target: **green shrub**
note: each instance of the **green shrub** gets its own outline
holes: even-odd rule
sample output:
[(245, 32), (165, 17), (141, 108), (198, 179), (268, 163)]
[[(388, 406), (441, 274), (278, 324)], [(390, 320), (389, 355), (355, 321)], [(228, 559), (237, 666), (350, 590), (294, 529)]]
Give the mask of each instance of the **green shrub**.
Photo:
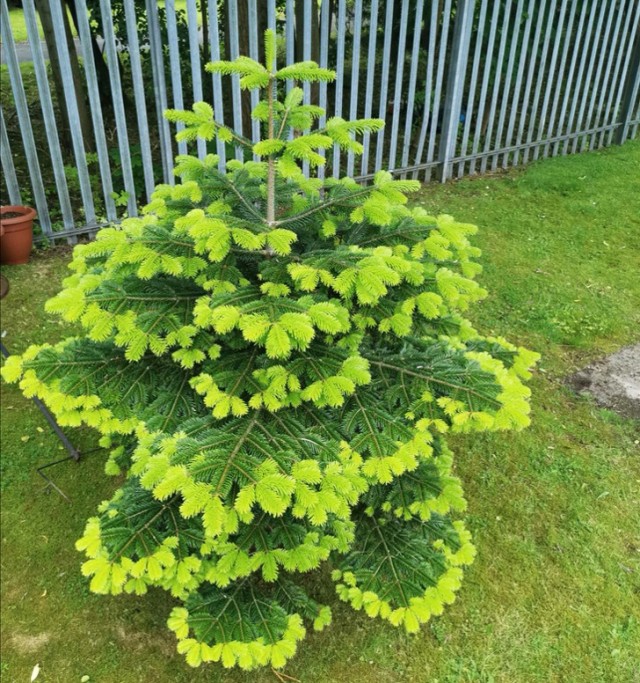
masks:
[(275, 98), (277, 82), (331, 80), (333, 73), (306, 62), (273, 72), (274, 37), (267, 31), (266, 67), (246, 58), (210, 66), (215, 71), (240, 75), (243, 87), (267, 92), (253, 113), (267, 133), (256, 146), (214, 122), (210, 106), (198, 102), (191, 112), (168, 112), (169, 119), (184, 122), (183, 139), (222, 138), (249, 150), (260, 160), (230, 161), (223, 173), (215, 156), (176, 158), (181, 185), (160, 185), (143, 215), (101, 231), (94, 242), (75, 248), (71, 277), (47, 308), (70, 321), (80, 321), (86, 333), (55, 346), (34, 347), (5, 364), (5, 379), (20, 382), (25, 395), (42, 397), (64, 425), (89, 424), (102, 434), (101, 444), (111, 449), (106, 472), (128, 474), (113, 499), (102, 504), (77, 545), (88, 557), (82, 569), (97, 593), (144, 592), (159, 585), (181, 601), (168, 620), (190, 665), (220, 660), (225, 667), (284, 666), (305, 633), (305, 620), (320, 630), (331, 621), (330, 609), (307, 595), (303, 574), (329, 561), (339, 598), (412, 633), (452, 601), (475, 551), (462, 521), (453, 518), (466, 507), (446, 440), (448, 433), (522, 428), (528, 424), (528, 390), (522, 383), (536, 354), (478, 334), (462, 314), (486, 293), (475, 283), (477, 250), (467, 240), (476, 228), (407, 207), (405, 194), (419, 186), (381, 171), (367, 188), (350, 179), (305, 178), (300, 164), (318, 167), (331, 146), (361, 152), (356, 134), (377, 130), (383, 122), (329, 119), (323, 129), (307, 132), (323, 111), (302, 103), (302, 91), (295, 86), (281, 103)]

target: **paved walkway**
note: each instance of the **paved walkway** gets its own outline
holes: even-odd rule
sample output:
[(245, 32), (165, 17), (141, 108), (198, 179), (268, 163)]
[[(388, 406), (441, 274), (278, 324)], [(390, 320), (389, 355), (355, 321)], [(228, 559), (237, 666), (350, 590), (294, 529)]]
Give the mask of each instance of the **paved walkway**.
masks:
[[(19, 62), (29, 62), (33, 61), (32, 53), (30, 44), (27, 42), (18, 42), (16, 45), (16, 51)], [(4, 45), (0, 45), (0, 63), (5, 64), (6, 60), (5, 56)], [(48, 52), (46, 43), (41, 40), (41, 45), (45, 60), (48, 60)], [(79, 38), (75, 37), (74, 41), (76, 49), (80, 54), (80, 43)], [(102, 39), (98, 39), (99, 45)]]

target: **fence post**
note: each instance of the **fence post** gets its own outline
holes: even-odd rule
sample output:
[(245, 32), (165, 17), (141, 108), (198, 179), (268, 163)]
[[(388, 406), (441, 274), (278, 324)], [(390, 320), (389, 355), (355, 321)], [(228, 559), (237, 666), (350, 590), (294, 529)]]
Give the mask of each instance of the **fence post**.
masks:
[(637, 102), (638, 94), (640, 91), (640, 31), (637, 31), (636, 37), (630, 62), (630, 67), (628, 71), (621, 104), (621, 123), (616, 131), (614, 140), (615, 144), (623, 144), (626, 140), (629, 132), (630, 124), (633, 117)]
[(457, 7), (447, 83), (439, 149), (439, 160), (441, 163), (440, 178), (443, 183), (452, 175), (452, 164), (450, 160), (455, 156), (458, 129), (460, 118), (468, 56), (475, 6), (475, 0), (459, 0)]

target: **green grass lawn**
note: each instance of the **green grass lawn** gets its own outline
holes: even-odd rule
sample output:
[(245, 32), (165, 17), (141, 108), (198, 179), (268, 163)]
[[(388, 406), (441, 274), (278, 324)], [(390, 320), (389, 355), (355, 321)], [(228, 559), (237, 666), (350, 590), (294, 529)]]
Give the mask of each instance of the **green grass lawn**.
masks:
[[(28, 42), (28, 37), (24, 14), (23, 9), (13, 7), (9, 9), (9, 17), (10, 29), (15, 42)], [(38, 13), (36, 11), (36, 20), (40, 37), (44, 37), (43, 31)], [(73, 36), (76, 36), (75, 26), (74, 25), (69, 10), (67, 10), (71, 29)]]
[[(464, 482), (478, 555), (453, 606), (414, 637), (338, 604), (325, 571), (309, 578), (318, 595), (334, 604), (334, 623), (328, 631), (310, 634), (285, 672), (303, 683), (597, 683), (640, 682), (640, 433), (637, 425), (572, 394), (563, 384), (564, 376), (593, 359), (640, 338), (640, 139), (620, 148), (539, 162), (524, 171), (425, 187), (417, 201), (432, 211), (449, 212), (481, 227), (475, 241), (483, 250), (483, 283), (491, 296), (475, 310), (474, 321), (482, 331), (502, 334), (544, 354), (533, 381), (533, 426), (522, 433), (456, 437), (457, 471)], [(82, 558), (72, 547), (98, 502), (109, 496), (118, 483), (102, 475), (102, 454), (48, 470), (73, 503), (55, 494), (45, 495), (34, 468), (64, 454), (39, 413), (13, 386), (2, 386), (2, 681), (27, 681), (36, 662), (42, 669), (37, 683), (73, 683), (88, 675), (92, 683), (278, 682), (270, 670), (245, 675), (213, 666), (192, 671), (175, 651), (175, 640), (164, 625), (172, 602), (161, 590), (143, 597), (91, 595), (78, 569)], [(29, 343), (58, 340), (66, 330), (42, 313), (42, 302), (57, 290), (70, 254), (63, 248), (37, 254), (30, 265), (3, 268), (13, 288), (2, 304), (2, 327), (8, 331), (5, 342), (13, 351), (22, 351)], [(96, 438), (85, 430), (71, 435), (82, 448), (92, 448)]]
[[(9, 19), (10, 29), (15, 42), (24, 42), (28, 41), (28, 37), (26, 25), (24, 17), (24, 12), (22, 8), (11, 7), (9, 10)], [(36, 12), (36, 18), (39, 34), (41, 38), (43, 37), (42, 26), (41, 26), (39, 17)]]

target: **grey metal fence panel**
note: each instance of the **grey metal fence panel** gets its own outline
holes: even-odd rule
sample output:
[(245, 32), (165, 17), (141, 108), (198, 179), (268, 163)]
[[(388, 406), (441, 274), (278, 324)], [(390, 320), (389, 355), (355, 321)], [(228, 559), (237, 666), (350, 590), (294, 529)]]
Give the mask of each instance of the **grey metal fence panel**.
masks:
[[(370, 65), (375, 62), (375, 56), (377, 39), (378, 17), (378, 0), (371, 0), (369, 19), (369, 37), (367, 53), (367, 64)], [(373, 104), (373, 92), (375, 68), (368, 68), (367, 72), (365, 98), (364, 118), (369, 118), (372, 116)], [(371, 134), (367, 131), (363, 137), (363, 145), (364, 149), (361, 161), (361, 174), (365, 176), (368, 172)], [(328, 16), (329, 3), (323, 1), (323, 17), (325, 9)]]
[[(633, 13), (633, 7), (631, 4), (624, 13), (625, 17), (621, 37), (617, 49), (614, 70), (611, 83), (607, 97), (607, 101), (605, 106), (604, 123), (615, 118), (615, 108), (612, 112), (612, 106), (616, 89), (620, 81), (620, 71), (625, 53), (624, 45), (628, 45), (629, 34), (632, 27), (631, 21)], [(607, 130), (601, 130), (598, 146), (605, 144), (605, 138), (608, 132)], [(624, 10), (625, 9), (621, 9), (621, 14)]]
[[(125, 4), (125, 36), (115, 36), (110, 0), (100, 0), (105, 64), (97, 63), (85, 0), (76, 0), (80, 51), (96, 152), (102, 188), (90, 182), (88, 161), (81, 131), (77, 95), (71, 74), (75, 52), (66, 43), (61, 2), (51, 3), (59, 39), (56, 47), (66, 79), (64, 126), (72, 132), (73, 149), (64, 150), (59, 132), (61, 114), (54, 105), (39, 39), (36, 35), (34, 0), (25, 0), (24, 9), (38, 91), (38, 111), (27, 103), (7, 14), (6, 0), (2, 0), (3, 55), (8, 64), (13, 96), (9, 101), (3, 92), (2, 169), (10, 201), (20, 199), (19, 184), (28, 175), (44, 232), (52, 233), (48, 208), (56, 203), (56, 225), (64, 236), (96, 227), (96, 214), (117, 221), (114, 191), (127, 193), (127, 214), (136, 215), (138, 202), (149, 196), (158, 177), (172, 184), (175, 130), (162, 115), (169, 102), (178, 110), (200, 99), (212, 97), (215, 120), (257, 140), (261, 123), (247, 120), (245, 106), (258, 104), (258, 92), (241, 93), (237, 75), (223, 81), (219, 74), (205, 75), (204, 57), (219, 61), (222, 49), (234, 59), (243, 44), (252, 58), (261, 59), (258, 49), (265, 26), (279, 33), (279, 62), (315, 59), (323, 66), (337, 70), (336, 82), (303, 86), (304, 99), (328, 110), (318, 123), (324, 127), (328, 116), (387, 118), (387, 130), (363, 135), (364, 151), (361, 159), (337, 149), (317, 171), (319, 177), (360, 172), (363, 182), (383, 167), (398, 175), (424, 178), (458, 176), (523, 163), (541, 156), (580, 151), (637, 136), (640, 119), (640, 2), (636, 0), (503, 0), (284, 0), (186, 0), (186, 15), (176, 12), (176, 0), (166, 0), (164, 12), (154, 0)], [(64, 165), (74, 155), (82, 199), (72, 202)], [(221, 170), (227, 165), (225, 143), (200, 140), (196, 144), (199, 157), (216, 149)], [(104, 92), (98, 79), (107, 68), (113, 108), (101, 106)], [(121, 163), (112, 166), (109, 146), (114, 132)], [(10, 149), (25, 148), (25, 161), (15, 165)], [(149, 37), (139, 37), (141, 13), (145, 13)], [(16, 126), (6, 127), (9, 108), (23, 142), (16, 140)], [(232, 154), (238, 159), (249, 158), (237, 143)], [(177, 143), (178, 153), (189, 152), (190, 143)], [(179, 41), (189, 40), (188, 57)]]
[(58, 196), (60, 203), (64, 227), (71, 230), (74, 226), (74, 220), (66, 177), (64, 171), (64, 163), (58, 135), (58, 131), (51, 94), (49, 88), (45, 62), (37, 24), (35, 8), (32, 0), (24, 0), (23, 5), (25, 22), (30, 46), (32, 53), (34, 69), (51, 159)]
[[(619, 135), (618, 144), (623, 144), (629, 135), (630, 131), (636, 131), (638, 123), (638, 118), (640, 118), (640, 113), (636, 111), (634, 119), (626, 120), (618, 130), (617, 135)], [(629, 97), (631, 103), (637, 101), (640, 94), (640, 68), (638, 68), (635, 73), (635, 79), (631, 87)], [(628, 112), (631, 114), (631, 105)], [(631, 137), (635, 136), (634, 132)]]
[(409, 0), (401, 0), (400, 31), (398, 41), (395, 84), (394, 90), (393, 109), (391, 128), (389, 153), (388, 154), (388, 165), (390, 169), (396, 169), (396, 158), (398, 135), (399, 122), (401, 114), (402, 98), (402, 87), (404, 71), (405, 51), (408, 18)]
[[(606, 51), (605, 46), (609, 45), (610, 33), (614, 17), (616, 14), (616, 2), (610, 2), (605, 31), (602, 40), (602, 48), (597, 50), (598, 56), (596, 73), (594, 77), (591, 90), (592, 90), (589, 106), (585, 123), (585, 127), (590, 128), (594, 125), (592, 122), (596, 100), (598, 93), (602, 88), (600, 81), (606, 56)], [(586, 134), (582, 139), (580, 152), (585, 150), (588, 140), (588, 136)], [(603, 3), (603, 11), (605, 8), (607, 3)]]
[[(418, 166), (422, 160), (424, 148), (426, 143), (428, 127), (431, 115), (431, 96), (433, 79), (434, 63), (434, 59), (438, 21), (439, 18), (437, 4), (432, 1), (429, 24), (428, 43), (428, 51), (425, 80), (424, 97), (424, 107), (422, 117), (422, 122), (418, 140), (414, 166)], [(417, 179), (417, 170), (413, 171), (413, 179)]]
[(124, 2), (124, 6), (131, 71), (139, 136), (144, 177), (144, 182), (147, 199), (149, 202), (154, 188), (154, 177), (146, 103), (146, 94), (143, 80), (138, 32), (138, 20), (133, 3)]
[[(329, 2), (323, 2), (321, 7), (320, 28), (320, 46), (319, 63), (321, 67), (328, 68), (328, 59), (329, 37), (331, 17), (329, 11)], [(318, 91), (319, 105), (324, 111), (319, 120), (319, 127), (323, 128), (326, 124), (327, 99), (328, 85), (326, 81), (322, 81), (319, 85)], [(326, 173), (325, 164), (319, 166), (318, 171), (318, 177), (324, 180)], [(323, 148), (321, 151), (321, 157), (326, 158), (326, 152)]]
[[(328, 61), (329, 39), (331, 17), (329, 13), (329, 2), (323, 2), (321, 7), (320, 30), (319, 65), (324, 68), (328, 68)], [(324, 111), (319, 120), (319, 127), (322, 128), (326, 125), (328, 104), (327, 102), (328, 84), (325, 80), (319, 83), (318, 94), (318, 104)]]
[[(582, 51), (576, 81), (576, 87), (574, 91), (568, 121), (568, 129), (573, 129), (574, 125), (574, 120), (578, 106), (578, 103), (581, 99), (579, 93), (585, 91), (588, 86), (583, 77), (588, 55), (592, 51), (588, 49), (589, 44), (592, 37), (592, 31), (596, 14), (595, 10), (589, 13), (589, 19), (585, 30)], [(565, 140), (563, 151), (565, 154), (568, 150), (570, 140)]]
[[(502, 137), (506, 120), (507, 106), (511, 100), (510, 96), (511, 84), (519, 36), (524, 0), (518, 0), (514, 22), (514, 27), (509, 37), (511, 41), (505, 82), (502, 94), (502, 99), (498, 121), (495, 146), (498, 148), (502, 146)], [(492, 158), (491, 169), (495, 171), (498, 164), (498, 154)]]
[[(170, 66), (170, 74), (173, 105), (176, 110), (184, 110), (183, 89), (179, 44), (178, 43), (177, 22), (175, 4), (175, 0), (166, 0), (165, 5), (165, 9), (167, 20), (167, 31)], [(177, 141), (178, 153), (182, 155), (187, 154), (188, 148), (185, 141)], [(178, 132), (184, 130), (184, 125), (181, 121), (176, 128)]]
[[(335, 105), (334, 110), (336, 118), (342, 116), (343, 91), (344, 85), (344, 70), (338, 69), (335, 88)], [(339, 29), (337, 43), (337, 64), (344, 63), (345, 57), (345, 31)], [(339, 0), (338, 19), (338, 27), (344, 27), (346, 22), (346, 0)], [(333, 155), (333, 177), (339, 177), (340, 155), (340, 150), (336, 145)]]
[[(227, 8), (229, 13), (229, 19), (230, 35), (225, 37), (229, 43), (229, 50), (231, 61), (239, 56), (238, 21), (237, 0), (228, 0)], [(233, 108), (233, 120), (235, 129), (241, 136), (243, 133), (242, 108), (242, 97), (240, 85), (240, 78), (238, 74), (231, 75), (231, 84)], [(243, 149), (237, 144), (235, 150), (236, 159), (242, 160), (243, 156)]]
[[(608, 51), (601, 89), (596, 107), (595, 126), (597, 129), (603, 119), (605, 98), (611, 86), (612, 70), (615, 60), (616, 49), (624, 14), (614, 3), (614, 10), (616, 17), (613, 36), (608, 46)], [(594, 149), (596, 145), (598, 137), (597, 135), (591, 135), (590, 149)]]
[[(220, 60), (220, 38), (217, 0), (209, 0), (208, 9), (209, 9), (210, 49), (212, 63)], [(224, 104), (221, 75), (218, 73), (212, 73), (214, 119), (220, 125), (224, 125)], [(218, 139), (216, 143), (216, 150), (219, 157), (220, 170), (224, 170), (226, 166), (226, 151), (224, 142)]]
[[(64, 91), (65, 104), (69, 118), (70, 128), (70, 133), (79, 181), (85, 216), (88, 224), (95, 224), (96, 220), (94, 201), (86, 158), (85, 146), (81, 124), (77, 98), (74, 89), (67, 87)], [(73, 83), (73, 77), (67, 39), (55, 41), (63, 82), (69, 84)], [(50, 6), (53, 25), (57, 35), (64, 36), (65, 32), (62, 13), (62, 5), (58, 2), (51, 2)]]
[[(625, 87), (627, 84), (627, 75), (629, 67), (633, 60), (636, 72), (631, 77), (637, 76), (639, 60), (638, 56), (640, 36), (640, 2), (636, 2), (628, 42), (632, 49), (627, 49), (625, 55), (623, 68), (616, 96), (615, 105), (613, 110), (616, 121), (620, 122), (623, 133), (618, 142), (624, 142), (627, 126), (627, 122), (621, 120), (623, 114), (620, 110)], [(614, 130), (609, 130), (607, 144), (611, 144), (614, 133)], [(625, 116), (629, 116), (630, 110), (624, 113)]]
[[(300, 29), (303, 35), (310, 37), (312, 29), (311, 20), (312, 0), (303, 0), (303, 25)], [(303, 40), (303, 61), (311, 61), (311, 38)], [(307, 82), (303, 84), (303, 94), (304, 104), (307, 105), (311, 103), (311, 84)], [(306, 177), (309, 177), (309, 162), (303, 161), (303, 172)], [(303, 132), (307, 134), (308, 130)]]
[(440, 159), (442, 163), (441, 177), (443, 181), (450, 177), (452, 168), (451, 160), (455, 155), (456, 142), (466, 73), (469, 43), (474, 15), (474, 0), (464, 0), (459, 3), (457, 8), (449, 69), (448, 83), (443, 114), (442, 132), (440, 143)]
[[(193, 94), (193, 99), (198, 102), (203, 100), (203, 92), (199, 40), (198, 16), (196, 0), (187, 0), (187, 9), (190, 59)], [(203, 159), (206, 155), (206, 141), (198, 137), (197, 144), (198, 158)]]
[(423, 17), (423, 10), (424, 0), (417, 0), (415, 11), (414, 26), (414, 32), (411, 56), (411, 65), (409, 79), (407, 98), (407, 103), (401, 161), (401, 167), (407, 167), (409, 160), (409, 152), (411, 144), (411, 135), (413, 120), (413, 113), (416, 91), (421, 33), (421, 28)]
[[(483, 40), (486, 20), (487, 8), (487, 0), (482, 0), (479, 11), (478, 26), (475, 36), (475, 47), (472, 65), (471, 78), (468, 90), (465, 111), (465, 118), (460, 152), (461, 156), (467, 155), (472, 118), (472, 112), (474, 108), (475, 96), (483, 47)], [(465, 162), (458, 163), (458, 178), (463, 176), (465, 168)], [(515, 115), (515, 106), (513, 111)]]
[[(351, 86), (349, 119), (356, 119), (358, 114), (359, 86), (360, 64), (360, 52), (361, 32), (363, 15), (362, 12), (362, 0), (356, 0), (355, 7), (355, 13), (351, 70), (352, 73)], [(349, 150), (347, 162), (347, 175), (353, 175), (354, 171), (355, 156), (353, 152)], [(306, 41), (305, 45), (310, 46), (310, 41)]]
[[(561, 76), (556, 71), (556, 66), (561, 39), (563, 32), (564, 22), (567, 6), (567, 0), (562, 0), (560, 13), (555, 31), (553, 45), (541, 111), (538, 120), (538, 132), (537, 136), (540, 140), (544, 135), (545, 125), (550, 98), (552, 91), (558, 92), (561, 88)], [(532, 159), (537, 160), (541, 147), (535, 146)], [(552, 18), (552, 14), (550, 12), (550, 22)], [(547, 146), (543, 147), (546, 151)]]
[(451, 0), (445, 0), (444, 11), (444, 15), (442, 18), (442, 27), (439, 38), (440, 44), (438, 55), (438, 63), (436, 73), (436, 77), (431, 114), (430, 133), (427, 156), (427, 166), (424, 180), (429, 181), (431, 177), (432, 167), (436, 146), (437, 132), (437, 128), (440, 117), (440, 103), (447, 53), (449, 28), (451, 13)]
[[(478, 153), (481, 140), (483, 124), (483, 119), (490, 80), (492, 60), (499, 17), (500, 3), (494, 2), (485, 57), (483, 76), (479, 102), (476, 112), (476, 123), (472, 148), (472, 155), (475, 157)], [(472, 158), (470, 166), (470, 174), (474, 174), (476, 167), (476, 159)], [(546, 0), (542, 0), (543, 4)]]
[(518, 127), (518, 131), (516, 139), (516, 148), (513, 163), (516, 166), (519, 162), (519, 154), (522, 147), (527, 119), (527, 115), (530, 97), (536, 70), (538, 50), (544, 22), (546, 4), (546, 0), (542, 0), (539, 5), (536, 22), (533, 44), (530, 52), (531, 56), (528, 68), (525, 89), (521, 106), (521, 112)]
[[(294, 8), (294, 0), (287, 0), (285, 10), (286, 24), (285, 31), (286, 53), (286, 61), (288, 65), (294, 62), (295, 35)], [(290, 78), (286, 85), (288, 93), (293, 86), (293, 82)]]
[[(101, 183), (103, 191), (105, 213), (108, 221), (116, 221), (116, 209), (113, 197), (113, 184), (103, 115), (94, 55), (92, 51), (90, 30), (87, 9), (85, 0), (75, 0), (76, 11), (79, 27), (80, 41), (85, 71), (87, 75), (87, 87), (100, 173)], [(75, 226), (71, 225), (70, 230)]]
[(163, 57), (163, 46), (157, 4), (154, 0), (146, 0), (146, 8), (149, 32), (149, 44), (150, 48), (153, 83), (153, 88), (155, 99), (156, 113), (160, 143), (160, 148), (164, 182), (174, 185), (175, 179), (172, 171), (173, 163), (173, 153), (172, 136), (168, 122), (164, 116), (164, 112), (168, 107), (166, 80)]
[[(512, 142), (518, 108), (519, 101), (527, 55), (530, 45), (529, 39), (533, 20), (534, 6), (535, 0), (529, 0), (526, 16), (526, 19), (518, 62), (518, 66), (512, 99), (510, 105), (511, 111), (507, 130), (505, 146), (509, 147)], [(503, 157), (502, 167), (507, 168), (510, 155), (506, 154)]]
[[(379, 112), (378, 117), (382, 119), (386, 119), (389, 69), (391, 49), (393, 13), (394, 0), (387, 0), (387, 8), (384, 26), (384, 40), (382, 61), (381, 78), (379, 93)], [(381, 167), (382, 163), (384, 140), (384, 128), (377, 133), (375, 162), (374, 171), (378, 171)]]
[(9, 200), (12, 205), (22, 205), (22, 199), (17, 178), (11, 150), (6, 129), (2, 107), (0, 107), (0, 160), (3, 172), (3, 177), (6, 183)]
[[(597, 23), (593, 32), (589, 59), (587, 71), (584, 80), (584, 86), (579, 109), (576, 127), (579, 131), (583, 125), (583, 119), (590, 91), (593, 87), (592, 79), (592, 75), (599, 44), (600, 36), (607, 0), (603, 0), (598, 15)], [(575, 137), (572, 143), (572, 153), (576, 152), (579, 137)]]
[(128, 127), (125, 112), (115, 37), (112, 20), (110, 0), (100, 0), (100, 9), (105, 33), (104, 37), (104, 48), (106, 53), (110, 82), (114, 116), (117, 129), (118, 146), (120, 154), (120, 163), (123, 175), (124, 189), (127, 194), (127, 206), (129, 214), (133, 216), (137, 215), (137, 209), (136, 192), (130, 156)]
[(638, 124), (640, 124), (640, 67), (637, 72), (636, 78), (635, 89), (635, 96), (637, 104), (636, 110), (630, 122), (629, 120), (629, 131), (628, 129), (627, 134), (631, 139), (635, 138), (638, 132)]
[[(576, 15), (577, 5), (577, 0), (572, 0), (563, 47), (558, 70), (558, 82), (562, 84), (565, 72), (569, 49), (571, 45), (571, 38)], [(546, 137), (550, 138), (554, 129), (557, 131), (558, 120), (557, 122), (558, 108), (561, 101), (561, 88), (557, 89), (555, 98), (554, 96), (547, 130)], [(551, 146), (547, 143), (544, 147), (543, 156), (548, 156)]]
[[(249, 37), (250, 57), (257, 61), (259, 60), (258, 49), (258, 21), (256, 0), (248, 0)], [(260, 133), (260, 123), (257, 119), (252, 119), (252, 125), (251, 136), (253, 143), (259, 142)], [(259, 102), (259, 94), (257, 89), (252, 89), (250, 95), (252, 112)], [(256, 162), (258, 160), (258, 156), (254, 154), (253, 157)]]
[[(583, 36), (583, 32), (587, 11), (587, 4), (583, 3), (580, 14), (579, 19), (575, 42), (572, 51), (572, 56), (568, 76), (565, 77), (563, 101), (557, 129), (557, 136), (563, 135), (565, 121), (571, 99), (572, 88), (576, 65), (578, 61), (580, 40)], [(552, 154), (556, 155), (559, 148), (558, 141), (554, 145)]]
[(631, 129), (630, 137), (633, 139), (637, 135), (640, 124), (640, 102), (639, 100), (637, 109), (635, 113), (635, 117), (633, 125)]
[(3, 50), (7, 57), (9, 73), (16, 110), (18, 116), (23, 144), (40, 224), (45, 234), (52, 234), (48, 208), (31, 121), (20, 70), (13, 36), (10, 30), (9, 15), (6, 0), (1, 0), (0, 7), (0, 34), (2, 38)]
[[(484, 152), (488, 152), (492, 146), (493, 132), (495, 120), (495, 115), (498, 104), (498, 96), (500, 91), (501, 81), (501, 70), (499, 67), (496, 71), (495, 78), (491, 100), (484, 147)], [(512, 6), (512, 0), (506, 0), (506, 4), (504, 9), (499, 46), (498, 50), (497, 63), (500, 67), (504, 59), (509, 31), (509, 25)], [(484, 156), (481, 161), (481, 172), (485, 173), (488, 163), (488, 156)]]
[[(557, 8), (557, 0), (551, 0), (549, 4), (542, 45), (543, 45), (540, 59), (540, 63), (537, 70), (537, 77), (532, 106), (529, 116), (528, 121), (527, 143), (535, 142), (534, 135), (543, 85), (549, 86), (549, 80), (554, 78), (554, 74), (548, 70), (547, 61), (553, 28), (553, 21)], [(536, 150), (538, 145), (528, 145), (524, 151), (523, 158), (523, 163), (527, 163), (529, 158), (529, 154)]]

